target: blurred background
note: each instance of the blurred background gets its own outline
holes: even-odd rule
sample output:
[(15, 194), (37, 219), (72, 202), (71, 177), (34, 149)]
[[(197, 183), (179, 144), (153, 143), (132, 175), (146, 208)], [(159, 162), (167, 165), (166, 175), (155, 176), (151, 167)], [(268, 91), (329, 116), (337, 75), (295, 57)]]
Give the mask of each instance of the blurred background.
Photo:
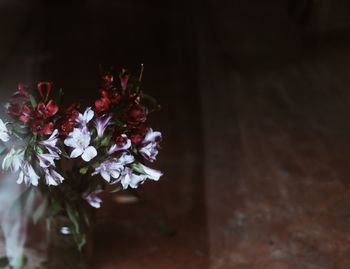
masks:
[[(103, 208), (97, 213), (98, 225), (95, 232), (93, 268), (150, 268), (154, 269), (200, 268), (217, 269), (240, 268), (254, 269), (327, 268), (350, 268), (350, 198), (349, 194), (350, 158), (350, 95), (348, 89), (350, 85), (350, 2), (345, 0), (186, 0), (171, 1), (149, 0), (0, 0), (0, 95), (2, 104), (7, 100), (19, 82), (33, 84), (38, 81), (53, 81), (56, 88), (64, 88), (66, 102), (78, 99), (85, 103), (94, 100), (99, 82), (99, 66), (118, 70), (126, 66), (133, 74), (138, 74), (141, 62), (145, 64), (144, 88), (162, 104), (162, 110), (153, 116), (153, 125), (163, 133), (164, 141), (157, 165), (165, 174), (160, 182), (144, 184), (137, 192), (105, 196)], [(136, 195), (136, 201), (130, 203), (130, 195)], [(35, 242), (41, 238), (31, 235)]]

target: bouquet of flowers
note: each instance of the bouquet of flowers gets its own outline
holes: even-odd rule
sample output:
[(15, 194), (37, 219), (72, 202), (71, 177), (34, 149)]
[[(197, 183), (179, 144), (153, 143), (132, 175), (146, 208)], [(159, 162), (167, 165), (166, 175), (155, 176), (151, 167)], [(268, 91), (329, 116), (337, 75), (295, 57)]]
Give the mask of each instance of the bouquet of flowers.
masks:
[(66, 215), (71, 221), (71, 231), (80, 250), (85, 243), (85, 231), (89, 225), (89, 207), (100, 208), (102, 201), (100, 194), (104, 191), (115, 192), (122, 189), (135, 188), (148, 179), (157, 181), (163, 175), (160, 171), (150, 168), (148, 163), (154, 162), (158, 153), (159, 145), (162, 137), (160, 132), (154, 130), (149, 126), (148, 115), (159, 107), (153, 98), (144, 93), (141, 86), (142, 71), (139, 78), (131, 77), (125, 69), (116, 77), (109, 73), (102, 76), (102, 82), (99, 91), (100, 95), (92, 106), (82, 109), (80, 104), (74, 103), (64, 109), (61, 104), (63, 91), (54, 92), (52, 82), (38, 82), (36, 89), (32, 91), (25, 85), (19, 84), (18, 89), (5, 106), (8, 117), (6, 121), (0, 119), (0, 151), (3, 156), (2, 170), (18, 174), (17, 184), (24, 184), (28, 187), (19, 199), (28, 199), (28, 192), (40, 191), (45, 200), (35, 209), (33, 216), (37, 219), (44, 215), (49, 218), (62, 214)]

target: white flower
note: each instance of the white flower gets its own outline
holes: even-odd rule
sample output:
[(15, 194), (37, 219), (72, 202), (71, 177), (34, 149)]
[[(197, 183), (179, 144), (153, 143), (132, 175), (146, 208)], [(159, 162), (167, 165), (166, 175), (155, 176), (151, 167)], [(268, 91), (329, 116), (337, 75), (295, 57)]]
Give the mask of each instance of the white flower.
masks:
[(107, 182), (111, 182), (111, 178), (118, 179), (120, 175), (124, 168), (124, 165), (119, 162), (118, 163), (118, 159), (114, 158), (113, 159), (107, 160), (100, 164), (100, 166), (96, 168), (94, 173), (92, 173), (92, 176), (99, 174), (100, 174), (102, 178), (106, 180)]
[(119, 158), (113, 158), (105, 161), (101, 163), (99, 167), (96, 168), (94, 173), (92, 173), (92, 176), (99, 174), (100, 174), (102, 178), (106, 180), (107, 182), (111, 182), (111, 178), (116, 179), (118, 179), (123, 171), (125, 165), (131, 163), (135, 161), (134, 157), (132, 155), (127, 153), (123, 153)]
[(47, 150), (48, 150), (50, 154), (56, 155), (58, 157), (60, 153), (61, 155), (61, 151), (57, 146), (58, 138), (59, 134), (57, 129), (55, 130), (54, 130), (52, 134), (47, 140), (41, 141), (40, 140), (39, 144), (45, 146)]
[(145, 173), (147, 178), (155, 181), (158, 181), (163, 174), (161, 171), (150, 168), (140, 163), (139, 164), (139, 165), (143, 170)]
[(123, 152), (121, 156), (118, 158), (118, 162), (124, 165), (126, 165), (134, 162), (135, 160), (134, 156), (127, 152)]
[(58, 157), (57, 156), (57, 155), (49, 153), (44, 153), (40, 154), (37, 154), (37, 156), (39, 160), (40, 166), (43, 168), (47, 168), (51, 166), (55, 166), (55, 160), (60, 158)]
[(122, 185), (123, 189), (127, 189), (129, 187), (133, 188), (137, 188), (140, 182), (141, 184), (146, 178), (146, 176), (144, 175), (138, 175), (133, 173), (133, 170), (128, 167), (126, 167), (122, 174), (120, 178), (120, 181)]
[(13, 147), (4, 158), (3, 161), (2, 165), (2, 169), (5, 171), (11, 168), (12, 171), (15, 172), (20, 171), (18, 170), (22, 167), (24, 160), (24, 151), (20, 149), (15, 150)]
[(71, 153), (70, 157), (72, 158), (76, 158), (80, 156), (81, 156), (84, 161), (88, 162), (97, 156), (97, 152), (95, 148), (92, 146), (90, 146), (91, 136), (90, 132), (85, 128), (80, 129), (76, 128), (74, 128), (74, 129), (68, 136), (63, 143), (67, 146), (74, 148), (74, 149)]
[(78, 122), (78, 127), (81, 128), (86, 128), (88, 123), (91, 121), (94, 116), (94, 111), (90, 108), (92, 107), (88, 107), (82, 115), (81, 112), (76, 120), (77, 124)]
[(50, 186), (50, 185), (55, 186), (63, 182), (64, 178), (56, 171), (55, 171), (52, 167), (45, 170), (45, 176), (46, 184)]
[(158, 147), (160, 140), (161, 142), (162, 137), (161, 133), (156, 131), (155, 132), (151, 129), (150, 128), (141, 144), (141, 148), (139, 150), (140, 154), (146, 159), (152, 162), (156, 160), (156, 156), (158, 155)]
[(92, 207), (96, 208), (100, 208), (102, 203), (102, 199), (97, 195), (103, 192), (102, 191), (99, 187), (98, 189), (92, 192), (87, 192), (83, 194), (82, 198), (86, 200)]
[(18, 184), (20, 184), (24, 182), (26, 184), (31, 184), (35, 186), (37, 186), (39, 182), (39, 178), (40, 178), (36, 173), (33, 167), (26, 161), (24, 164), (22, 169), (19, 175), (19, 177), (17, 181)]
[(127, 138), (128, 137), (124, 134), (122, 134), (118, 139), (119, 143), (117, 144), (113, 144), (107, 152), (107, 154), (111, 155), (112, 154), (116, 152), (126, 150), (130, 148), (131, 146), (131, 140)]
[(120, 178), (120, 181), (123, 187), (123, 189), (127, 189), (129, 187), (133, 188), (137, 188), (139, 184), (141, 184), (147, 179), (158, 181), (163, 174), (160, 171), (152, 169), (139, 163), (139, 167), (143, 170), (144, 174), (135, 174), (131, 168), (127, 167), (125, 169), (122, 174)]
[(0, 140), (3, 140), (1, 141), (6, 142), (10, 140), (10, 136), (9, 131), (6, 126), (7, 124), (8, 123), (4, 123), (0, 118)]

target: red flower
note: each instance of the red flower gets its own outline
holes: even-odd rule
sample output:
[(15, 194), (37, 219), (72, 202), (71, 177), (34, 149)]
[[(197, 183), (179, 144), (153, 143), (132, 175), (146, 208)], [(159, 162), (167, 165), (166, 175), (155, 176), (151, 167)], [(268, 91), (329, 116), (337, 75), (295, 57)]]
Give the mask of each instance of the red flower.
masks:
[(119, 76), (122, 89), (124, 90), (128, 87), (127, 86), (129, 79), (129, 75), (127, 70), (126, 69), (122, 69), (122, 71), (120, 75)]
[(130, 139), (134, 144), (138, 144), (143, 141), (144, 137), (146, 134), (149, 128), (146, 124), (142, 124), (134, 128), (130, 131), (130, 136), (129, 134)]
[(56, 122), (55, 127), (59, 132), (61, 135), (66, 136), (71, 132), (72, 132), (75, 126), (75, 121), (78, 117), (79, 116), (79, 112), (78, 110), (80, 106), (80, 104), (78, 103), (74, 103), (68, 107), (65, 111), (64, 113), (64, 117), (63, 117)]
[(130, 107), (130, 108), (125, 115), (125, 119), (128, 123), (129, 125), (136, 126), (140, 124), (145, 122), (147, 118), (147, 112), (145, 108), (137, 104)]
[(75, 120), (73, 120), (69, 118), (63, 118), (59, 120), (58, 120), (55, 125), (55, 128), (58, 129), (59, 133), (64, 136), (68, 136), (73, 130), (75, 126)]
[(51, 100), (46, 105), (42, 102), (39, 103), (36, 110), (37, 110), (37, 112), (38, 116), (42, 117), (45, 119), (47, 119), (53, 116), (58, 112), (59, 108), (54, 102), (55, 101)]
[(31, 125), (31, 128), (33, 132), (38, 134), (40, 136), (47, 135), (51, 135), (54, 129), (54, 125), (52, 122), (46, 123), (44, 123), (44, 121), (40, 119), (35, 119)]
[(50, 94), (52, 89), (52, 83), (48, 82), (42, 82), (38, 83), (37, 87), (39, 94), (43, 100), (46, 100)]
[(97, 113), (102, 113), (107, 112), (110, 108), (111, 100), (110, 102), (109, 98), (108, 98), (103, 97), (95, 101), (95, 109)]
[(117, 104), (121, 101), (122, 97), (122, 95), (117, 91), (116, 91), (112, 93), (110, 99), (112, 104), (116, 105)]
[(114, 77), (111, 75), (107, 75), (109, 74), (105, 75), (104, 75), (102, 79), (105, 86), (106, 85), (107, 87), (111, 87), (113, 85)]
[(33, 114), (33, 110), (28, 106), (26, 105), (22, 105), (21, 109), (21, 113), (19, 117), (19, 120), (23, 122), (24, 123), (28, 123), (30, 119), (31, 119)]
[(33, 111), (29, 106), (25, 104), (11, 103), (6, 112), (10, 115), (18, 117), (19, 120), (23, 123), (28, 123), (30, 119), (31, 119), (33, 115)]
[(23, 98), (28, 99), (29, 97), (29, 95), (24, 85), (20, 83), (18, 86), (18, 91), (13, 94), (12, 98)]

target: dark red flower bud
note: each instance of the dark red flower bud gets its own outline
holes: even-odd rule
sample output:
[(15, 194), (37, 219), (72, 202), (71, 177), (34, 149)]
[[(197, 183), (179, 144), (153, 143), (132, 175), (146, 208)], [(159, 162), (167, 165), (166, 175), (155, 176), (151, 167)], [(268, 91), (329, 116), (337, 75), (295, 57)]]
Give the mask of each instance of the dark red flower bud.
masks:
[(120, 75), (119, 74), (120, 82), (121, 86), (124, 91), (127, 87), (127, 86), (129, 79), (129, 75), (127, 70), (126, 69), (122, 69), (122, 71)]
[(130, 139), (134, 144), (138, 144), (143, 141), (144, 138), (149, 128), (147, 124), (142, 124), (134, 128), (130, 131)]
[(102, 98), (106, 98), (109, 99), (109, 92), (107, 90), (103, 89), (101, 89), (100, 92)]
[(146, 109), (139, 105), (134, 105), (128, 110), (125, 116), (125, 120), (129, 123), (128, 124), (133, 126), (138, 125), (145, 122), (147, 118), (147, 113)]
[(103, 97), (95, 101), (95, 109), (97, 113), (107, 112), (108, 111), (110, 107), (110, 103), (111, 103), (109, 99)]
[(43, 100), (46, 100), (50, 94), (52, 89), (52, 83), (48, 82), (39, 82), (37, 86), (39, 94)]
[(122, 97), (122, 95), (117, 91), (116, 91), (112, 93), (111, 96), (110, 101), (111, 99), (111, 103), (116, 105), (117, 104), (121, 101)]
[(33, 114), (33, 110), (28, 106), (26, 105), (22, 105), (21, 110), (21, 112), (19, 116), (19, 120), (24, 123), (28, 123), (30, 119), (31, 119)]
[(104, 75), (102, 79), (104, 83), (105, 84), (109, 86), (113, 84), (114, 78), (112, 75)]
[(24, 85), (20, 83), (18, 86), (18, 91), (13, 94), (12, 98), (23, 98), (27, 99), (29, 98), (29, 94), (26, 89)]

